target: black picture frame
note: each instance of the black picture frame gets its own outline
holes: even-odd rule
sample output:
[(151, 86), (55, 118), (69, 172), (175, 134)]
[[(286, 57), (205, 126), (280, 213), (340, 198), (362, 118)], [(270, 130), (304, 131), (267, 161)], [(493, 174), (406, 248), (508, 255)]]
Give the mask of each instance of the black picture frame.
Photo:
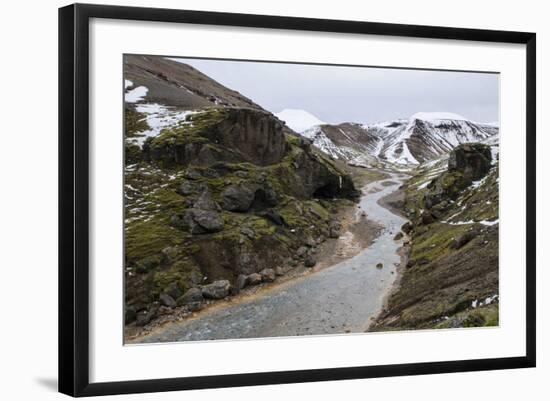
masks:
[[(79, 4), (59, 8), (59, 342), (59, 391), (72, 396), (88, 396), (258, 385), (442, 373), (534, 367), (536, 363), (536, 312), (535, 308), (536, 252), (536, 201), (535, 160), (536, 84), (536, 33), (424, 26), (227, 13)], [(212, 25), (394, 36), (525, 44), (526, 48), (526, 131), (527, 135), (526, 198), (527, 209), (526, 222), (527, 235), (526, 242), (526, 355), (517, 357), (338, 368), (222, 375), (95, 383), (89, 382), (89, 248), (89, 164), (88, 99), (89, 23), (91, 18), (168, 22)]]

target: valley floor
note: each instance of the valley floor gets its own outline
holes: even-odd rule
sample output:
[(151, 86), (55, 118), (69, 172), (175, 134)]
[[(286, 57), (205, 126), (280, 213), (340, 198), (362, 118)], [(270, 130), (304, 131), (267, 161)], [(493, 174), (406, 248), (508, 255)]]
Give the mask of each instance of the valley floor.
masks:
[[(382, 206), (379, 200), (396, 191), (406, 176), (386, 173), (364, 186), (359, 204), (345, 216), (348, 220), (348, 229), (338, 240), (327, 243), (320, 252), (317, 267), (306, 272), (299, 269), (281, 282), (254, 289), (226, 301), (218, 302), (206, 309), (180, 321), (162, 324), (135, 335), (126, 335), (129, 343), (144, 343), (284, 336), (332, 334), (367, 331), (373, 320), (379, 315), (397, 277), (398, 266), (402, 261), (400, 250), (403, 239), (395, 241), (394, 237), (406, 219)], [(356, 180), (365, 182), (365, 177), (361, 177), (359, 168)]]

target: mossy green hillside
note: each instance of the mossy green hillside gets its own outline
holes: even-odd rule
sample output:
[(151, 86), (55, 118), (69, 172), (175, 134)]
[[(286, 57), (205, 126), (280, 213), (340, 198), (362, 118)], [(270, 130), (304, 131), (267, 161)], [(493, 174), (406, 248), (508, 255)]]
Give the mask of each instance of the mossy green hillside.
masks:
[[(422, 165), (404, 186), (405, 196), (404, 209), (412, 223), (408, 263), (402, 275), (399, 287), (390, 297), (387, 309), (371, 329), (376, 331), (409, 329), (483, 326), (498, 325), (498, 223), (492, 223), (498, 221), (498, 161), (485, 177), (476, 182), (464, 184), (459, 172), (442, 171), (441, 164), (433, 163), (428, 169)], [(435, 204), (425, 204), (427, 199), (436, 199)], [(490, 304), (481, 304), (486, 299), (490, 299)], [(431, 219), (425, 218), (428, 213)]]

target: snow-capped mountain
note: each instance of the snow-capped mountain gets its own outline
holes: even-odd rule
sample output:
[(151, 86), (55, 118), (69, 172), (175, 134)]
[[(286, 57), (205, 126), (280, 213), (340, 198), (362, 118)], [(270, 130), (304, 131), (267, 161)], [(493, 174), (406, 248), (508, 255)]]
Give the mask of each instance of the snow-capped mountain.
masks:
[(461, 116), (453, 113), (444, 112), (430, 113), (422, 112), (415, 114), (408, 119), (400, 119), (366, 125), (351, 123), (343, 123), (338, 125), (324, 124), (317, 124), (303, 131), (295, 130), (312, 141), (314, 145), (333, 158), (344, 160), (350, 164), (367, 166), (371, 165), (388, 163), (400, 165), (417, 165), (436, 158), (447, 153), (461, 143), (476, 142), (498, 141), (498, 124), (487, 124), (472, 122)]
[(344, 123), (337, 125), (333, 125), (327, 124), (315, 126), (301, 133), (301, 135), (311, 140), (315, 146), (335, 159), (339, 159), (344, 160), (351, 164), (365, 166), (374, 165), (377, 160), (376, 156), (383, 145), (383, 140), (377, 133), (370, 133), (364, 125), (352, 123)]
[(390, 133), (384, 138), (384, 145), (377, 156), (383, 159), (396, 164), (418, 164), (432, 159), (448, 152), (461, 143), (484, 141), (498, 133), (498, 128), (492, 125), (481, 124), (470, 121), (463, 117), (452, 113), (427, 113), (423, 112), (412, 115), (407, 123), (401, 125)]
[(285, 109), (280, 112), (275, 114), (279, 119), (285, 122), (287, 126), (296, 132), (301, 133), (315, 126), (327, 124), (312, 114), (304, 110), (296, 109)]

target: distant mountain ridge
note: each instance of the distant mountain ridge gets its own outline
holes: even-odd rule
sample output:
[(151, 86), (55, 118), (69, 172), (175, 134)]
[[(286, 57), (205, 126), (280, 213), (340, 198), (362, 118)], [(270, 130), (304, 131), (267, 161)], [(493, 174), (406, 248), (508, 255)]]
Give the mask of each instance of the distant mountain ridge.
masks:
[(436, 158), (447, 153), (460, 144), (471, 142), (495, 142), (499, 131), (498, 126), (493, 123), (484, 124), (471, 121), (457, 114), (446, 112), (421, 112), (415, 114), (408, 119), (400, 119), (372, 124), (343, 123), (335, 125), (331, 124), (319, 124), (298, 133), (311, 140), (313, 144), (327, 154), (336, 159), (341, 159), (351, 164), (361, 165), (365, 166), (388, 163), (396, 165), (417, 165)]

